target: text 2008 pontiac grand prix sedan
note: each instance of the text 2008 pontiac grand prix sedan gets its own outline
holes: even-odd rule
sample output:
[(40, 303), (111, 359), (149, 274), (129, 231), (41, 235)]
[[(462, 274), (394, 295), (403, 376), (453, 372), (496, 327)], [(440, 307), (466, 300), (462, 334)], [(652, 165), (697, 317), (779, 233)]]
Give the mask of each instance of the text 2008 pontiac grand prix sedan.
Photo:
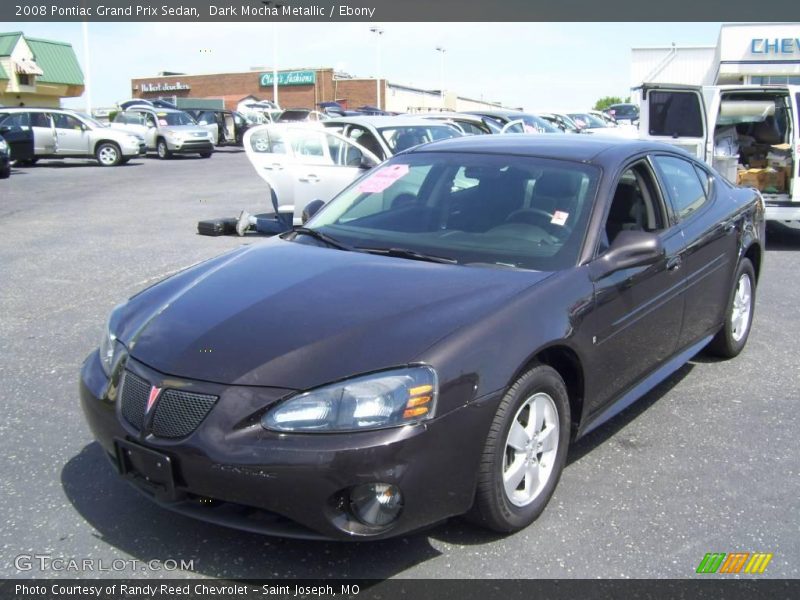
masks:
[(120, 473), (161, 505), (205, 520), (277, 535), (345, 539), (377, 539), (397, 535), (464, 513), (493, 531), (512, 532), (528, 525), (546, 508), (564, 466), (568, 445), (640, 397), (704, 347), (723, 357), (735, 357), (747, 342), (763, 250), (763, 205), (757, 191), (737, 188), (681, 150), (666, 145), (554, 136), (486, 136), (437, 141), (398, 155), (353, 183), (313, 216), (305, 227), (196, 265), (137, 294), (112, 312), (100, 349), (88, 356), (81, 374), (81, 402), (92, 431)]

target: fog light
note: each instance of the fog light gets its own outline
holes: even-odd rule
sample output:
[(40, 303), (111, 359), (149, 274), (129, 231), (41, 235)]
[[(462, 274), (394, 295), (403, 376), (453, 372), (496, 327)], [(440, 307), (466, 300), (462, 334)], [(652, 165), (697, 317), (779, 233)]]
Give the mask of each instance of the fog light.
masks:
[(354, 487), (350, 494), (350, 502), (352, 513), (363, 523), (370, 526), (384, 526), (389, 524), (397, 518), (403, 506), (402, 495), (399, 489), (394, 485), (383, 483), (371, 483)]

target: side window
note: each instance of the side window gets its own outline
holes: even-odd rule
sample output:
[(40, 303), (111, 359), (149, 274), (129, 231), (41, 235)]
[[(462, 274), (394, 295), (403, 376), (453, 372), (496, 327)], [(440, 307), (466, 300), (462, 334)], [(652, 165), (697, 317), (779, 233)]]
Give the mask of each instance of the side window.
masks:
[(81, 122), (77, 119), (72, 116), (61, 113), (55, 113), (53, 116), (55, 127), (59, 129), (77, 130), (81, 130)]
[(667, 222), (652, 172), (646, 163), (642, 161), (629, 168), (621, 175), (614, 193), (598, 251), (599, 255), (607, 250), (621, 231), (644, 231), (651, 232), (658, 231), (664, 228)]
[(25, 112), (20, 112), (18, 113), (14, 113), (7, 115), (0, 115), (0, 126), (12, 128), (17, 128), (28, 127), (30, 124), (29, 113)]
[(46, 113), (38, 112), (34, 112), (30, 114), (31, 118), (31, 127), (51, 128), (51, 123), (49, 118)]
[(703, 188), (703, 190), (706, 196), (709, 197), (711, 192), (712, 179), (711, 175), (698, 165), (694, 165), (695, 170)]
[(658, 167), (675, 211), (680, 219), (684, 219), (701, 207), (707, 200), (706, 191), (692, 163), (682, 158), (661, 155), (654, 157), (654, 161)]
[(385, 159), (382, 148), (374, 135), (365, 129), (357, 126), (352, 126), (348, 133), (348, 137), (377, 156), (381, 160)]
[(677, 137), (703, 137), (703, 119), (700, 99), (695, 92), (649, 91), (649, 134), (653, 135)]

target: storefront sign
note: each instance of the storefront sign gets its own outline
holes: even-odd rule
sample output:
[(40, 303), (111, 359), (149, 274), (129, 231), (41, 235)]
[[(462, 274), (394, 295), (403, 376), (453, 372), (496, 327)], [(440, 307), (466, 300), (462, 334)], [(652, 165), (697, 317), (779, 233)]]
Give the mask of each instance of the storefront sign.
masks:
[(771, 39), (765, 38), (752, 38), (750, 45), (750, 50), (752, 54), (763, 55), (791, 55), (796, 54), (800, 55), (800, 38), (775, 38)]
[(140, 91), (143, 92), (166, 92), (188, 90), (192, 89), (190, 85), (179, 82), (173, 83), (145, 83), (141, 84)]
[[(315, 84), (316, 78), (316, 72), (311, 70), (304, 71), (291, 71), (278, 73), (278, 86), (284, 86), (311, 85)], [(259, 83), (261, 87), (271, 87), (274, 83), (273, 73), (270, 72), (261, 74)]]

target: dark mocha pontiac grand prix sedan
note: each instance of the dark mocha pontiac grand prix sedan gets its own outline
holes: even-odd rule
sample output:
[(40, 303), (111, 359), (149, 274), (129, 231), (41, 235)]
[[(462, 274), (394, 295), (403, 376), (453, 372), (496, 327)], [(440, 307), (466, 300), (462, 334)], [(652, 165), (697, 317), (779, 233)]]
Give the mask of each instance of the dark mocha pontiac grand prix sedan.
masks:
[(82, 407), (94, 434), (121, 475), (162, 506), (211, 522), (281, 536), (335, 539), (378, 539), (403, 534), (463, 513), (493, 531), (512, 532), (528, 526), (545, 508), (561, 475), (570, 443), (621, 411), (703, 349), (722, 357), (736, 357), (748, 339), (763, 251), (763, 203), (757, 191), (734, 187), (706, 165), (673, 146), (633, 141), (516, 135), (458, 138), (418, 146), (369, 171), (323, 207), (312, 202), (306, 226), (191, 267), (133, 296), (113, 311), (100, 347), (83, 364), (80, 388)]

